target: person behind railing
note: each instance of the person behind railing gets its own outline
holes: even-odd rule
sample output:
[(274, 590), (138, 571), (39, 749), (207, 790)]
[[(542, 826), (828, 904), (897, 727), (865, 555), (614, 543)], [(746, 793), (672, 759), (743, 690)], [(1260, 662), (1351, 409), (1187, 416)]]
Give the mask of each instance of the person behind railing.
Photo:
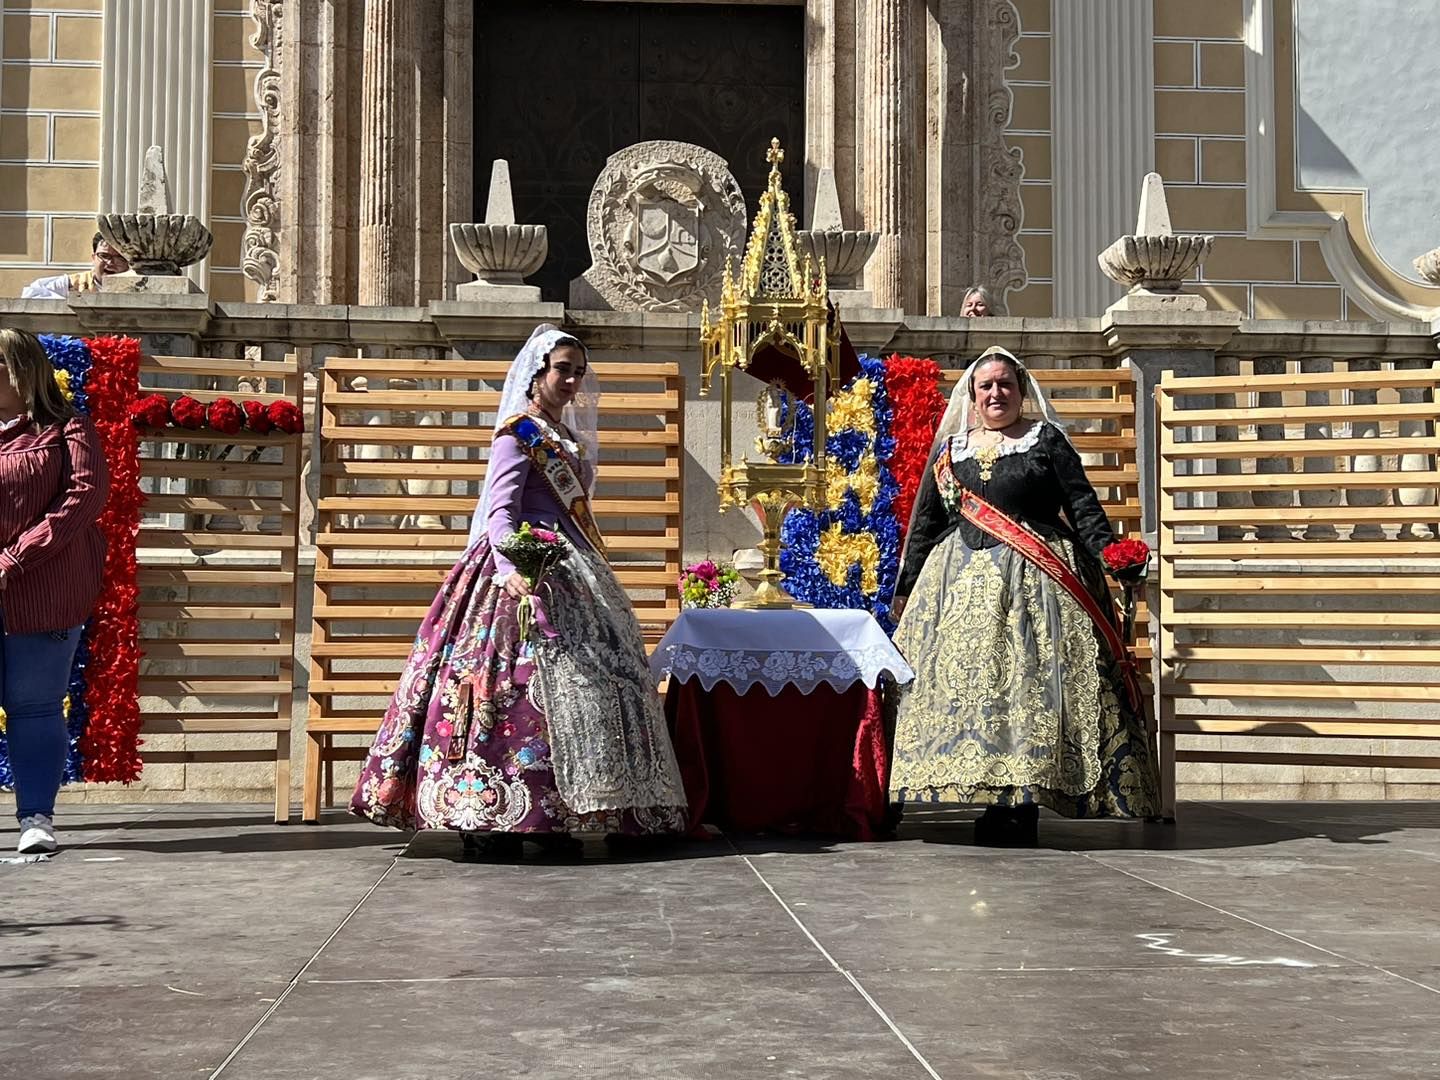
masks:
[(4, 710), (20, 830), (17, 849), (21, 855), (55, 852), (58, 846), (53, 821), (55, 803), (66, 766), (69, 744), (63, 705), (79, 636), (100, 592), (106, 543), (96, 524), (108, 492), (108, 474), (98, 438), (90, 421), (78, 415), (57, 385), (53, 368), (39, 340), (27, 332), (0, 328), (0, 705)]
[(896, 591), (901, 616), (894, 641), (916, 671), (898, 706), (892, 784), (904, 800), (937, 800), (943, 795), (988, 807), (976, 825), (976, 841), (992, 845), (1034, 845), (1041, 805), (1072, 818), (1155, 816), (1159, 811), (1158, 782), (1130, 657), (1119, 634), (1099, 555), (1114, 534), (1077, 454), (1038, 383), (1013, 355), (995, 346), (981, 355), (959, 380), (940, 425), (912, 515)]
[(967, 291), (963, 299), (960, 313), (962, 317), (985, 317), (994, 314), (994, 304), (989, 290), (985, 287), (977, 284), (970, 287)]
[[(461, 830), (467, 854), (495, 860), (518, 860), (527, 836), (555, 857), (577, 858), (582, 851), (578, 833), (638, 836), (682, 831), (687, 802), (632, 605), (606, 560), (590, 501), (597, 455), (597, 383), (583, 344), (551, 326), (538, 326), (507, 372), (484, 486), (465, 554), (449, 573), (422, 625), (353, 794), (352, 811), (383, 825)], [(534, 583), (505, 554), (525, 525), (564, 536), (560, 560)]]
[(101, 289), (105, 276), (123, 273), (129, 269), (129, 264), (121, 253), (103, 239), (102, 234), (97, 231), (92, 238), (91, 270), (40, 278), (22, 289), (21, 299), (65, 299), (71, 294), (95, 291)]

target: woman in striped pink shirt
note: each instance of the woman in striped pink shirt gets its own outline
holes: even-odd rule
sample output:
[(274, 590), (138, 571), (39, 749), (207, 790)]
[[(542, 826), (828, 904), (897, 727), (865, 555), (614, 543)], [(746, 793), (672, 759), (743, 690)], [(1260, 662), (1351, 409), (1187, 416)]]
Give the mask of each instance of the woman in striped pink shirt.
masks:
[(63, 776), (69, 746), (62, 705), (80, 632), (101, 590), (105, 544), (96, 523), (105, 501), (109, 480), (95, 429), (59, 391), (51, 364), (39, 340), (24, 331), (0, 329), (0, 704), (7, 716), (7, 736), (20, 824), (20, 854), (55, 852), (54, 804)]

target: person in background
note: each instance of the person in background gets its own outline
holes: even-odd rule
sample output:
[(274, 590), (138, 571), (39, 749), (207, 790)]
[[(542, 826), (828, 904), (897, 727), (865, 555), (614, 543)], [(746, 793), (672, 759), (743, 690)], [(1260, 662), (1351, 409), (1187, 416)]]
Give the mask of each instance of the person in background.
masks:
[(123, 273), (129, 269), (129, 264), (123, 255), (106, 241), (97, 230), (92, 239), (91, 270), (37, 279), (23, 289), (21, 299), (64, 299), (73, 294), (100, 290), (105, 276)]
[(995, 307), (990, 292), (982, 285), (973, 285), (967, 291), (963, 301), (960, 313), (962, 317), (985, 317), (995, 314)]
[(106, 542), (97, 524), (108, 490), (108, 472), (92, 422), (78, 414), (56, 384), (54, 370), (39, 340), (24, 331), (0, 328), (0, 707), (4, 708), (20, 830), (17, 851), (23, 855), (55, 852), (58, 846), (53, 822), (54, 805), (65, 771), (69, 742), (63, 708), (73, 659), (82, 629), (101, 590)]

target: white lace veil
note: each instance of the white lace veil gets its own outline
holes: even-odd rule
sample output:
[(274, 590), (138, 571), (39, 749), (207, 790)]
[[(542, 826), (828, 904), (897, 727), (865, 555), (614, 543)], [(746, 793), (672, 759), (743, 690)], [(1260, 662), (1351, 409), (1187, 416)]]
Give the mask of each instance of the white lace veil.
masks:
[[(932, 441), (927, 461), (929, 468), (945, 440), (953, 436), (960, 437), (956, 449), (964, 449), (972, 423), (973, 402), (971, 390), (975, 374), (981, 365), (997, 356), (1007, 357), (1016, 364), (1024, 381), (1024, 397), (1022, 403), (1022, 417), (1047, 421), (1069, 441), (1065, 428), (1048, 397), (1032, 374), (1018, 358), (1002, 347), (992, 346), (986, 350), (969, 365), (953, 389), (948, 404)], [(906, 543), (900, 557), (902, 566), (919, 503), (918, 498), (912, 507), (906, 533)]]
[[(590, 363), (588, 351), (578, 339), (550, 324), (538, 325), (512, 363), (507, 373), (495, 419), (496, 431), (515, 415), (526, 412), (531, 403), (530, 390), (536, 376), (544, 367), (550, 353), (560, 344), (579, 346), (586, 359), (586, 370), (578, 392), (562, 413), (562, 421), (580, 446), (582, 456), (592, 464), (591, 492), (598, 450), (598, 380)], [(492, 473), (487, 469), (486, 479), (471, 524), (468, 543), (472, 544), (484, 530), (489, 514)]]

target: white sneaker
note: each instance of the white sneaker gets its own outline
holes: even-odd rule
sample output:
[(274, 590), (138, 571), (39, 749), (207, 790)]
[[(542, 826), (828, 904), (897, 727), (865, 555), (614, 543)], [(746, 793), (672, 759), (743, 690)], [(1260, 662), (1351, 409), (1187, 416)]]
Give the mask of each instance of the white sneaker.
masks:
[(36, 814), (19, 819), (20, 834), (16, 852), (23, 855), (30, 854), (52, 853), (59, 849), (52, 818), (42, 814)]

